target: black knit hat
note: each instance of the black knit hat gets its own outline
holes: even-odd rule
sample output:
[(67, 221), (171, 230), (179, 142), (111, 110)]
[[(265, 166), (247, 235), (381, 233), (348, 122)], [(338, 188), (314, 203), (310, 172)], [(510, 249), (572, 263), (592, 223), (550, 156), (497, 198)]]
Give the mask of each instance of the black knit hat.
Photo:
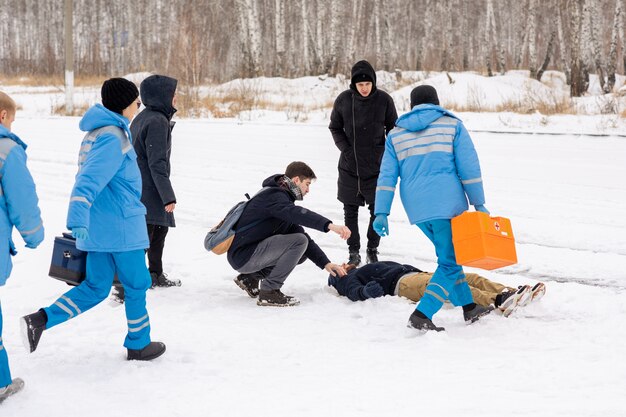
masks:
[(355, 75), (354, 75), (351, 80), (352, 84), (355, 85), (358, 83), (363, 82), (370, 82), (374, 83), (374, 81), (372, 77), (368, 74), (364, 73), (359, 73)]
[(412, 109), (416, 105), (428, 103), (430, 104), (439, 105), (439, 101), (436, 89), (434, 87), (427, 85), (422, 85), (415, 88), (411, 91), (410, 98), (411, 103), (410, 105)]
[(112, 78), (105, 81), (102, 86), (101, 91), (102, 103), (104, 107), (116, 113), (120, 114), (132, 103), (136, 100), (139, 95), (139, 91), (137, 87), (134, 83), (123, 78)]

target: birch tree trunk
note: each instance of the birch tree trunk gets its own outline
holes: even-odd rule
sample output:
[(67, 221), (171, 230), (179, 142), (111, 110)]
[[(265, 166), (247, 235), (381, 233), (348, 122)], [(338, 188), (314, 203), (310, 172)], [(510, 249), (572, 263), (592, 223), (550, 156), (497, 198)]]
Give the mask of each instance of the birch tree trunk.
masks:
[(530, 78), (536, 78), (537, 74), (536, 40), (537, 39), (536, 32), (536, 7), (537, 5), (536, 0), (529, 0), (529, 16), (528, 39), (528, 62), (530, 73)]
[(571, 55), (571, 80), (570, 91), (572, 97), (581, 97), (586, 91), (586, 83), (584, 75), (584, 66), (581, 57), (581, 45), (582, 41), (581, 30), (582, 23), (581, 12), (584, 0), (573, 0), (570, 23), (570, 31), (572, 34), (571, 44), (572, 42)]
[[(617, 48), (619, 40), (619, 36), (622, 29), (623, 24), (622, 7), (621, 0), (616, 0), (615, 5), (610, 47), (607, 66), (607, 82), (605, 86), (604, 93), (611, 93), (615, 84), (616, 76), (615, 77), (617, 62)], [(621, 42), (624, 42), (623, 38)]]
[(281, 0), (274, 0), (274, 27), (275, 37), (276, 59), (274, 63), (274, 75), (279, 76), (285, 65), (286, 47), (286, 33), (285, 10), (285, 3)]
[(468, 1), (462, 1), (463, 12), (460, 18), (462, 23), (461, 24), (462, 32), (461, 30), (462, 46), (462, 70), (467, 71), (469, 67), (469, 36), (466, 35), (469, 33), (469, 24)]
[(596, 22), (598, 18), (597, 4), (596, 0), (587, 0), (589, 3), (589, 32), (590, 40), (589, 45), (591, 48), (591, 54), (598, 78), (601, 89), (604, 91), (605, 79), (603, 65), (601, 55), (601, 48), (598, 40), (596, 26), (597, 26)]
[(491, 61), (492, 57), (491, 28), (491, 16), (493, 9), (493, 4), (492, 0), (487, 0), (487, 9), (485, 18), (484, 39), (485, 60), (487, 71), (489, 77), (493, 76), (492, 65)]
[(565, 73), (566, 79), (566, 84), (569, 85), (571, 84), (571, 73), (570, 64), (567, 58), (566, 52), (567, 52), (563, 30), (563, 22), (562, 11), (559, 6), (557, 17), (557, 29), (559, 44), (559, 49), (562, 69)]

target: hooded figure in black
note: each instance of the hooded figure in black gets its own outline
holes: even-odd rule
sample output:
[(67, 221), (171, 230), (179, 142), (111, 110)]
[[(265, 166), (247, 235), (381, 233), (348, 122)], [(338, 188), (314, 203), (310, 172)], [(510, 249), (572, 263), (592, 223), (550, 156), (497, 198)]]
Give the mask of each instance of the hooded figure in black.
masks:
[(370, 212), (370, 219), (367, 234), (367, 261), (376, 263), (380, 238), (373, 230), (375, 191), (385, 144), (386, 135), (395, 125), (397, 114), (393, 100), (390, 95), (376, 88), (376, 75), (374, 69), (366, 60), (356, 62), (352, 69), (350, 88), (339, 95), (335, 101), (329, 127), (336, 145), (341, 153), (338, 164), (338, 200), (344, 204), (345, 225), (353, 232), (348, 240), (349, 252), (349, 264), (359, 265), (361, 261), (360, 252), (360, 236), (358, 228), (358, 213), (359, 207), (367, 204)]
[(171, 133), (175, 123), (171, 120), (176, 110), (174, 106), (176, 93), (177, 79), (161, 75), (153, 75), (148, 77), (140, 84), (140, 92), (141, 100), (145, 108), (134, 120), (130, 128), (137, 157), (137, 161), (142, 177), (142, 194), (141, 201), (146, 206), (147, 212), (146, 218), (150, 242), (150, 246), (147, 252), (150, 272), (152, 279), (152, 286), (168, 287), (181, 284), (179, 280), (170, 280), (163, 274), (162, 257), (165, 239), (169, 227), (175, 227), (174, 212), (176, 201), (176, 197), (170, 179)]

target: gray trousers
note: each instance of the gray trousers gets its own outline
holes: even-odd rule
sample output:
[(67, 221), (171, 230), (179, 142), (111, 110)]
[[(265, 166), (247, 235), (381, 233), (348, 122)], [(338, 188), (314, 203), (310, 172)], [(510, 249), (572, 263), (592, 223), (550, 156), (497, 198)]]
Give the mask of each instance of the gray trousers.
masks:
[(303, 233), (296, 233), (295, 234), (279, 235), (272, 236), (260, 242), (253, 254), (247, 263), (237, 270), (239, 273), (246, 274), (257, 272), (269, 267), (273, 267), (270, 274), (266, 278), (261, 281), (260, 289), (264, 291), (280, 289), (289, 275), (298, 264), (303, 262), (306, 258), (303, 256), (308, 246), (308, 239)]

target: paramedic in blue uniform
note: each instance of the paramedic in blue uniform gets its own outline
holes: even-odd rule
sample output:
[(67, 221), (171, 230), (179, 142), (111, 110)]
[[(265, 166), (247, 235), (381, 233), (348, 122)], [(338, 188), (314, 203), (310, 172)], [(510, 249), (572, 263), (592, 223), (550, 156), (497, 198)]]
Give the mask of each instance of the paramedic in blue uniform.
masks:
[[(0, 287), (5, 284), (12, 270), (12, 262), (11, 257), (17, 254), (12, 238), (12, 232), (14, 225), (28, 248), (34, 249), (44, 240), (44, 232), (35, 185), (26, 163), (27, 159), (25, 151), (27, 145), (11, 132), (11, 128), (16, 112), (16, 103), (6, 94), (0, 91)], [(8, 358), (2, 339), (2, 312), (0, 303), (0, 404), (9, 396), (23, 389), (24, 381), (20, 378), (12, 379), (9, 367)]]
[(452, 240), (451, 219), (467, 210), (469, 202), (478, 211), (489, 213), (484, 206), (485, 199), (479, 161), (471, 139), (462, 122), (450, 112), (440, 107), (437, 92), (432, 86), (424, 85), (415, 88), (411, 93), (411, 111), (399, 118), (387, 138), (376, 190), (374, 230), (381, 236), (389, 235), (388, 218), (397, 182), (400, 177), (400, 196), (410, 222), (417, 225), (428, 238), (433, 242), (438, 260), (438, 266), (423, 296), (409, 320), (408, 326), (423, 331), (444, 329), (433, 324), (432, 317), (442, 306), (445, 300), (449, 299), (462, 306), (466, 323), (471, 324), (493, 309), (475, 304), (462, 268), (456, 262)]
[(78, 286), (64, 294), (51, 305), (22, 318), (31, 353), (36, 349), (42, 332), (81, 314), (99, 303), (108, 296), (115, 273), (125, 289), (126, 297), (125, 304), (127, 323), (127, 334), (124, 342), (128, 360), (152, 360), (165, 352), (165, 344), (150, 341), (150, 322), (146, 307), (146, 292), (152, 283), (145, 261), (145, 250), (149, 244), (145, 219), (146, 209), (140, 200), (142, 187), (141, 178), (131, 138), (129, 126), (140, 104), (137, 87), (131, 82), (122, 78), (113, 78), (104, 82), (101, 90), (102, 104), (97, 104), (89, 109), (80, 122), (80, 130), (87, 132), (81, 144), (78, 161), (78, 171), (71, 194), (67, 219), (67, 226), (77, 240), (77, 248), (87, 252), (86, 279)]

